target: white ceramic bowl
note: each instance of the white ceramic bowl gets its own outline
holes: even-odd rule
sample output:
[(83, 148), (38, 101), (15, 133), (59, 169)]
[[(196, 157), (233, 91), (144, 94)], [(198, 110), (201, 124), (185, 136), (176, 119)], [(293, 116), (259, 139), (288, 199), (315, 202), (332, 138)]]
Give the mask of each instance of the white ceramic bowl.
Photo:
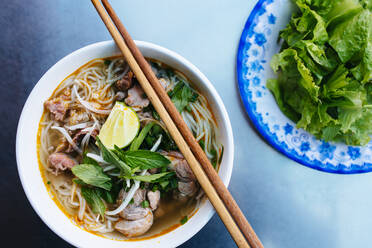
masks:
[[(83, 230), (72, 223), (68, 218), (56, 205), (50, 197), (42, 180), (38, 165), (36, 143), (38, 126), (43, 110), (43, 102), (48, 99), (57, 85), (70, 74), (92, 59), (112, 56), (121, 54), (112, 40), (93, 44), (80, 49), (66, 56), (49, 69), (36, 85), (32, 91), (26, 102), (19, 120), (16, 141), (16, 153), (19, 175), (25, 192), (31, 204), (39, 216), (55, 233), (68, 242), (79, 247), (124, 247), (171, 247), (176, 247), (189, 239), (199, 231), (210, 219), (214, 215), (214, 210), (209, 201), (205, 202), (191, 219), (187, 223), (172, 231), (159, 237), (147, 240), (133, 242), (117, 241), (100, 237)], [(176, 53), (164, 48), (147, 42), (137, 41), (137, 45), (145, 57), (156, 59), (184, 73), (196, 88), (206, 96), (211, 106), (217, 120), (224, 148), (224, 156), (220, 167), (219, 174), (225, 185), (229, 184), (233, 166), (234, 147), (232, 130), (228, 115), (221, 99), (210, 81), (191, 63)]]

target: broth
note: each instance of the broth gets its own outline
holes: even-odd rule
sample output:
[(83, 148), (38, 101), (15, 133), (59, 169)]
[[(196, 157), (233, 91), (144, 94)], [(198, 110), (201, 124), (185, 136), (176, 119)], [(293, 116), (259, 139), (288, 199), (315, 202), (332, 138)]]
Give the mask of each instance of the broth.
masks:
[[(37, 140), (38, 148), (39, 167), (45, 184), (52, 198), (58, 206), (74, 224), (87, 231), (110, 239), (130, 241), (153, 238), (171, 231), (180, 226), (182, 220), (186, 215), (189, 219), (196, 213), (199, 206), (205, 198), (200, 191), (182, 200), (175, 200), (174, 195), (177, 190), (162, 193), (157, 209), (153, 211), (153, 223), (148, 231), (141, 236), (128, 238), (112, 227), (121, 218), (117, 215), (109, 216), (101, 216), (93, 211), (89, 204), (82, 199), (81, 186), (72, 181), (76, 176), (69, 170), (59, 171), (52, 167), (49, 160), (50, 155), (56, 152), (61, 144), (61, 140), (66, 143), (58, 128), (64, 128), (69, 133), (76, 135), (77, 131), (68, 129), (89, 122), (94, 122), (93, 131), (96, 124), (102, 126), (106, 119), (106, 115), (98, 114), (85, 110), (83, 104), (79, 104), (73, 93), (72, 87), (79, 86), (81, 92), (97, 112), (112, 108), (115, 102), (114, 98), (117, 94), (116, 89), (112, 85), (129, 73), (114, 64), (120, 62), (120, 67), (126, 64), (118, 57), (110, 57), (108, 58), (92, 60), (67, 77), (55, 90), (49, 100), (64, 98), (69, 102), (68, 118), (62, 122), (54, 120), (52, 114), (46, 107), (40, 121)], [(206, 98), (197, 92), (198, 96), (197, 101), (188, 104), (189, 109), (181, 113), (186, 122), (217, 168), (221, 159), (223, 149), (218, 140), (218, 132), (214, 117)], [(171, 85), (173, 80), (181, 80), (188, 87), (188, 79), (179, 72), (159, 62), (150, 60), (154, 71), (162, 79), (171, 81), (167, 84), (173, 91), (177, 84)], [(89, 116), (86, 120), (71, 124), (72, 112)], [(69, 156), (78, 161), (82, 161), (83, 155), (78, 153), (77, 147), (74, 147)], [(97, 152), (97, 147), (88, 140), (87, 146), (81, 150)], [(117, 203), (110, 204), (105, 202), (107, 211), (117, 208)], [(142, 108), (138, 113), (141, 122), (146, 122), (149, 116), (142, 117)], [(162, 125), (160, 120), (154, 119), (158, 126)], [(149, 149), (145, 142), (141, 149)], [(104, 80), (113, 82), (104, 84)], [(200, 133), (200, 129), (205, 133)], [(92, 73), (88, 74), (91, 69)]]

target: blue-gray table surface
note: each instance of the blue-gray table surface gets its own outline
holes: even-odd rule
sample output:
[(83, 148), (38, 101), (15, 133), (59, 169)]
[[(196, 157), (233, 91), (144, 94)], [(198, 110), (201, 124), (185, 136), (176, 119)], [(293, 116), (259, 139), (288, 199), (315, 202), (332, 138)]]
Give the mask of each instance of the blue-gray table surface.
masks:
[[(229, 188), (266, 248), (286, 247), (372, 247), (372, 174), (350, 175), (336, 175), (312, 170), (288, 159), (269, 146), (254, 130), (241, 103), (236, 80), (236, 56), (239, 39), (246, 20), (256, 1), (242, 0), (186, 0), (173, 1), (169, 0), (146, 1), (112, 0), (112, 4), (134, 38), (155, 43), (177, 52), (195, 64), (213, 83), (224, 102), (230, 117), (234, 133), (235, 145), (235, 158), (233, 174)], [(110, 39), (109, 35), (94, 9), (89, 1), (63, 0), (46, 1), (4, 0), (0, 9), (0, 96), (1, 102), (0, 137), (1, 145), (0, 162), (1, 167), (0, 182), (0, 231), (3, 244), (10, 244), (14, 247), (25, 245), (33, 247), (68, 247), (69, 245), (50, 230), (35, 213), (26, 199), (17, 174), (15, 156), (15, 138), (18, 119), (27, 97), (38, 80), (57, 61), (74, 50), (95, 42)], [(234, 247), (233, 242), (216, 214), (205, 227), (181, 247)]]

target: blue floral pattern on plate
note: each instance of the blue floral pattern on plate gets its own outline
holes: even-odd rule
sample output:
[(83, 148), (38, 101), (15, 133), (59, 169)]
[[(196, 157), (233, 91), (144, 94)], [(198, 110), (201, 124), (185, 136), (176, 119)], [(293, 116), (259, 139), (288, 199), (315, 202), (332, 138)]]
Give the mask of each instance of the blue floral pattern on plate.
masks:
[(270, 61), (272, 56), (279, 51), (278, 35), (279, 31), (285, 27), (289, 20), (291, 15), (295, 9), (290, 0), (259, 0), (249, 17), (247, 21), (240, 40), (237, 59), (237, 69), (238, 83), (241, 96), (247, 112), (253, 123), (264, 138), (275, 148), (290, 158), (306, 166), (326, 172), (347, 174), (368, 172), (372, 170), (372, 142), (363, 147), (352, 147), (341, 143), (327, 142), (317, 139), (312, 135), (302, 129), (297, 129), (295, 124), (290, 120), (281, 112), (269, 90), (265, 87), (267, 79), (276, 77), (270, 67)]

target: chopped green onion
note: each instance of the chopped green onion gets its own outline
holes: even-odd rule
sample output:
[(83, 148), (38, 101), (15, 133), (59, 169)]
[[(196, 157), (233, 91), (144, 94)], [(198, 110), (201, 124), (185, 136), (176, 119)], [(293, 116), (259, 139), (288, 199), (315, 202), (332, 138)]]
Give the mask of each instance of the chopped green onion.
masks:
[(144, 200), (141, 204), (143, 208), (148, 208), (149, 206), (149, 202), (146, 200)]
[(184, 216), (181, 220), (180, 222), (182, 226), (183, 225), (188, 221), (188, 216)]

